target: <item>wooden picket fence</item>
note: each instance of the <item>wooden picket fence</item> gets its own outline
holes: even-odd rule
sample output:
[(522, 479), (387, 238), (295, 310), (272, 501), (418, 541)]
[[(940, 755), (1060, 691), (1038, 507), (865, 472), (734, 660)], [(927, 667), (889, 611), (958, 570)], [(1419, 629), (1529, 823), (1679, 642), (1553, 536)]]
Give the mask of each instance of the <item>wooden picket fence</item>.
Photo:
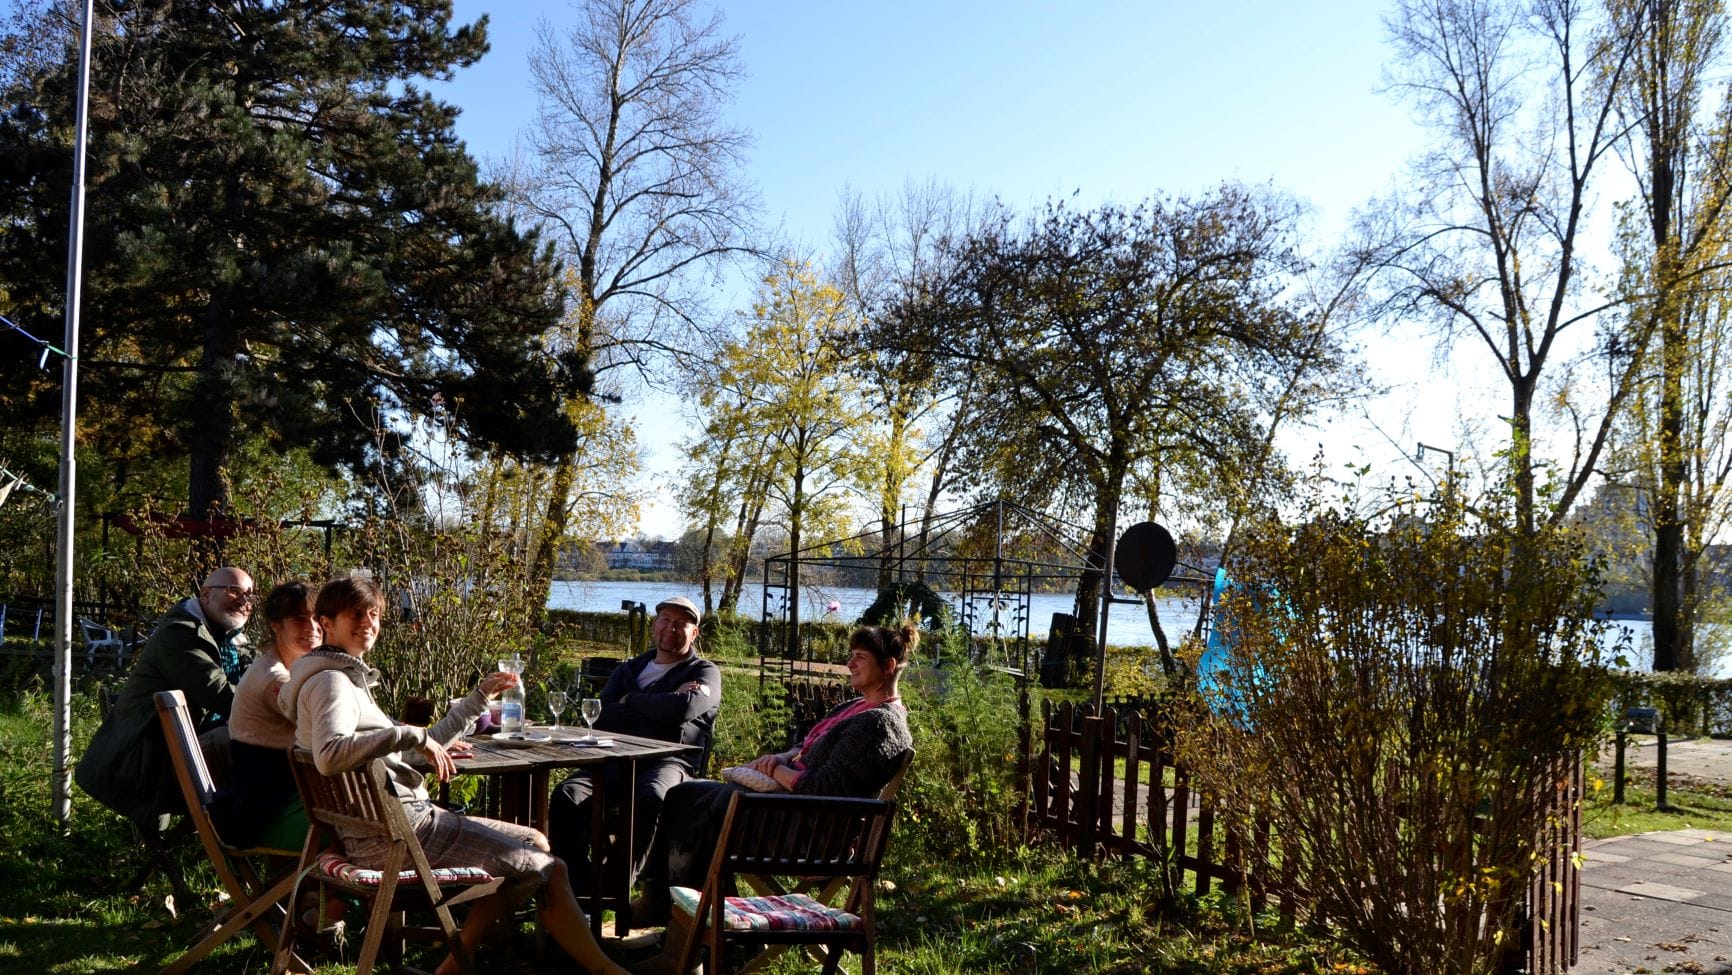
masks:
[[(1308, 904), (1292, 858), (1280, 856), (1279, 841), (1266, 821), (1254, 821), (1247, 842), (1236, 831), (1215, 829), (1226, 813), (1194, 788), (1186, 768), (1176, 762), (1167, 725), (1135, 709), (1125, 713), (1107, 707), (1097, 717), (1087, 705), (1041, 703), (1039, 724), (1031, 722), (1027, 694), (1022, 699), (1023, 731), (1018, 768), (1023, 785), (1019, 819), (1029, 841), (1058, 843), (1080, 857), (1141, 856), (1166, 867), (1174, 891), (1189, 872), (1195, 892), (1206, 895), (1217, 882), (1231, 894), (1244, 895), (1255, 911), (1274, 906), (1288, 919), (1300, 917)], [(1554, 810), (1544, 842), (1550, 853), (1530, 884), (1523, 943), (1507, 955), (1501, 970), (1539, 975), (1563, 975), (1577, 958), (1579, 919), (1579, 872), (1574, 863), (1581, 846), (1582, 763), (1578, 757), (1559, 766), (1554, 793), (1543, 798)]]

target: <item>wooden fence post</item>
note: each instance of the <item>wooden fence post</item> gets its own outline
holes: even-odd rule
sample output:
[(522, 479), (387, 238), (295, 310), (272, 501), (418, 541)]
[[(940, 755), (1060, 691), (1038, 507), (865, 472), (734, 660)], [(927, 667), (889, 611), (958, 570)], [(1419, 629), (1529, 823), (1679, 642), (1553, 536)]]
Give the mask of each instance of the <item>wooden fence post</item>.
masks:
[(1077, 830), (1073, 848), (1078, 857), (1093, 859), (1098, 843), (1098, 819), (1099, 791), (1102, 777), (1100, 763), (1100, 743), (1102, 718), (1086, 714), (1081, 721), (1078, 784), (1076, 790), (1077, 807), (1075, 817)]
[(1137, 800), (1142, 768), (1142, 736), (1143, 716), (1140, 711), (1132, 710), (1128, 716), (1125, 740), (1125, 771), (1122, 787), (1122, 800), (1123, 806), (1121, 828), (1124, 841), (1124, 849), (1128, 852), (1137, 849), (1137, 815), (1139, 804)]
[(1030, 697), (1026, 686), (1019, 691), (1018, 707), (1019, 719), (1017, 760), (1016, 764), (1015, 781), (1019, 796), (1014, 822), (1025, 841), (1029, 837), (1031, 793), (1031, 754)]

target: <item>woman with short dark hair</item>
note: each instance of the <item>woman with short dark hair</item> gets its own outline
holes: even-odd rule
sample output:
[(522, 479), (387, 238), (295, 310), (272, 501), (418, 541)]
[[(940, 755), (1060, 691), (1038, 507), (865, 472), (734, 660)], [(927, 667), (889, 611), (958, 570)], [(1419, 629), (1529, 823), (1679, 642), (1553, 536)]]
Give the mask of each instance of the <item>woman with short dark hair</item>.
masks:
[(278, 849), (300, 849), (306, 837), (308, 821), (288, 765), (287, 751), (294, 746), (295, 724), (283, 716), (277, 697), (289, 681), (289, 667), (323, 641), (313, 610), (314, 589), (308, 581), (298, 580), (279, 584), (265, 598), (263, 609), (269, 632), (267, 642), (237, 683), (229, 726), (229, 782), (217, 795), (210, 811), (215, 827), (227, 842), (237, 846), (261, 846)]
[[(542, 927), (587, 971), (625, 975), (625, 970), (608, 959), (590, 933), (588, 923), (573, 894), (564, 862), (549, 854), (546, 838), (533, 828), (449, 812), (431, 802), (424, 776), (407, 760), (410, 752), (421, 752), (443, 782), (455, 772), (453, 754), (464, 755), (469, 747), (459, 740), (467, 723), (487, 707), (487, 700), (519, 682), (516, 674), (493, 673), (430, 728), (399, 724), (381, 710), (371, 694), (379, 673), (362, 662), (379, 637), (384, 596), (369, 579), (351, 578), (331, 581), (319, 593), (315, 612), (327, 642), (294, 664), (283, 710), (295, 723), (297, 744), (311, 752), (321, 773), (345, 772), (375, 758), (383, 758), (391, 789), (402, 801), (406, 815), (432, 866), (478, 866), (509, 881), (499, 892), (472, 903), (459, 935), (472, 953), (492, 924), (513, 906), (539, 893)], [(360, 841), (344, 835), (344, 852), (358, 865), (376, 869), (384, 863), (390, 844), (376, 837)], [(455, 957), (447, 956), (436, 975), (449, 975), (458, 968)]]

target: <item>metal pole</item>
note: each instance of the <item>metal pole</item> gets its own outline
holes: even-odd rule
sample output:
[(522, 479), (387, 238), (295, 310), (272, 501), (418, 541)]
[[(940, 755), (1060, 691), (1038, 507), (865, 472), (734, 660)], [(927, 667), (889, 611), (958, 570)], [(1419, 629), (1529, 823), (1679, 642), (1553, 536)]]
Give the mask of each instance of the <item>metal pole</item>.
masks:
[(1098, 649), (1096, 663), (1093, 696), (1093, 704), (1096, 715), (1100, 714), (1104, 698), (1104, 674), (1107, 651), (1107, 630), (1112, 599), (1112, 580), (1115, 569), (1117, 522), (1116, 507), (1109, 515), (1109, 526), (1106, 555), (1100, 593), (1100, 608), (1098, 622)]
[(58, 545), (56, 559), (56, 651), (53, 670), (55, 721), (55, 761), (52, 784), (55, 816), (62, 825), (70, 822), (70, 777), (71, 755), (70, 686), (76, 465), (75, 460), (79, 315), (82, 281), (82, 237), (85, 197), (84, 187), (93, 28), (94, 0), (84, 0), (82, 17), (70, 216), (64, 338), (62, 442), (58, 506)]
[(1615, 769), (1613, 803), (1617, 805), (1623, 804), (1625, 788), (1627, 734), (1624, 727), (1620, 726), (1616, 732), (1615, 741)]
[(1660, 811), (1666, 811), (1670, 809), (1667, 796), (1668, 776), (1667, 750), (1668, 742), (1668, 735), (1664, 732), (1662, 724), (1660, 732), (1657, 736), (1656, 809)]

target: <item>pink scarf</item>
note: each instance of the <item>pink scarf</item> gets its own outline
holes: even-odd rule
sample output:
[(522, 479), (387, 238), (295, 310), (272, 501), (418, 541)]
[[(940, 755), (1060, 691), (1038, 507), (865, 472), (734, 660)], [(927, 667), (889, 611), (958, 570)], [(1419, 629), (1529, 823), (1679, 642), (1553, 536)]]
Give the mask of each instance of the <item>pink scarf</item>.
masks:
[(836, 713), (822, 720), (813, 727), (802, 743), (800, 751), (789, 764), (796, 769), (804, 771), (804, 757), (817, 742), (838, 724), (875, 707), (893, 705), (902, 708), (899, 695), (893, 695), (878, 704), (873, 704), (863, 697), (849, 704)]

